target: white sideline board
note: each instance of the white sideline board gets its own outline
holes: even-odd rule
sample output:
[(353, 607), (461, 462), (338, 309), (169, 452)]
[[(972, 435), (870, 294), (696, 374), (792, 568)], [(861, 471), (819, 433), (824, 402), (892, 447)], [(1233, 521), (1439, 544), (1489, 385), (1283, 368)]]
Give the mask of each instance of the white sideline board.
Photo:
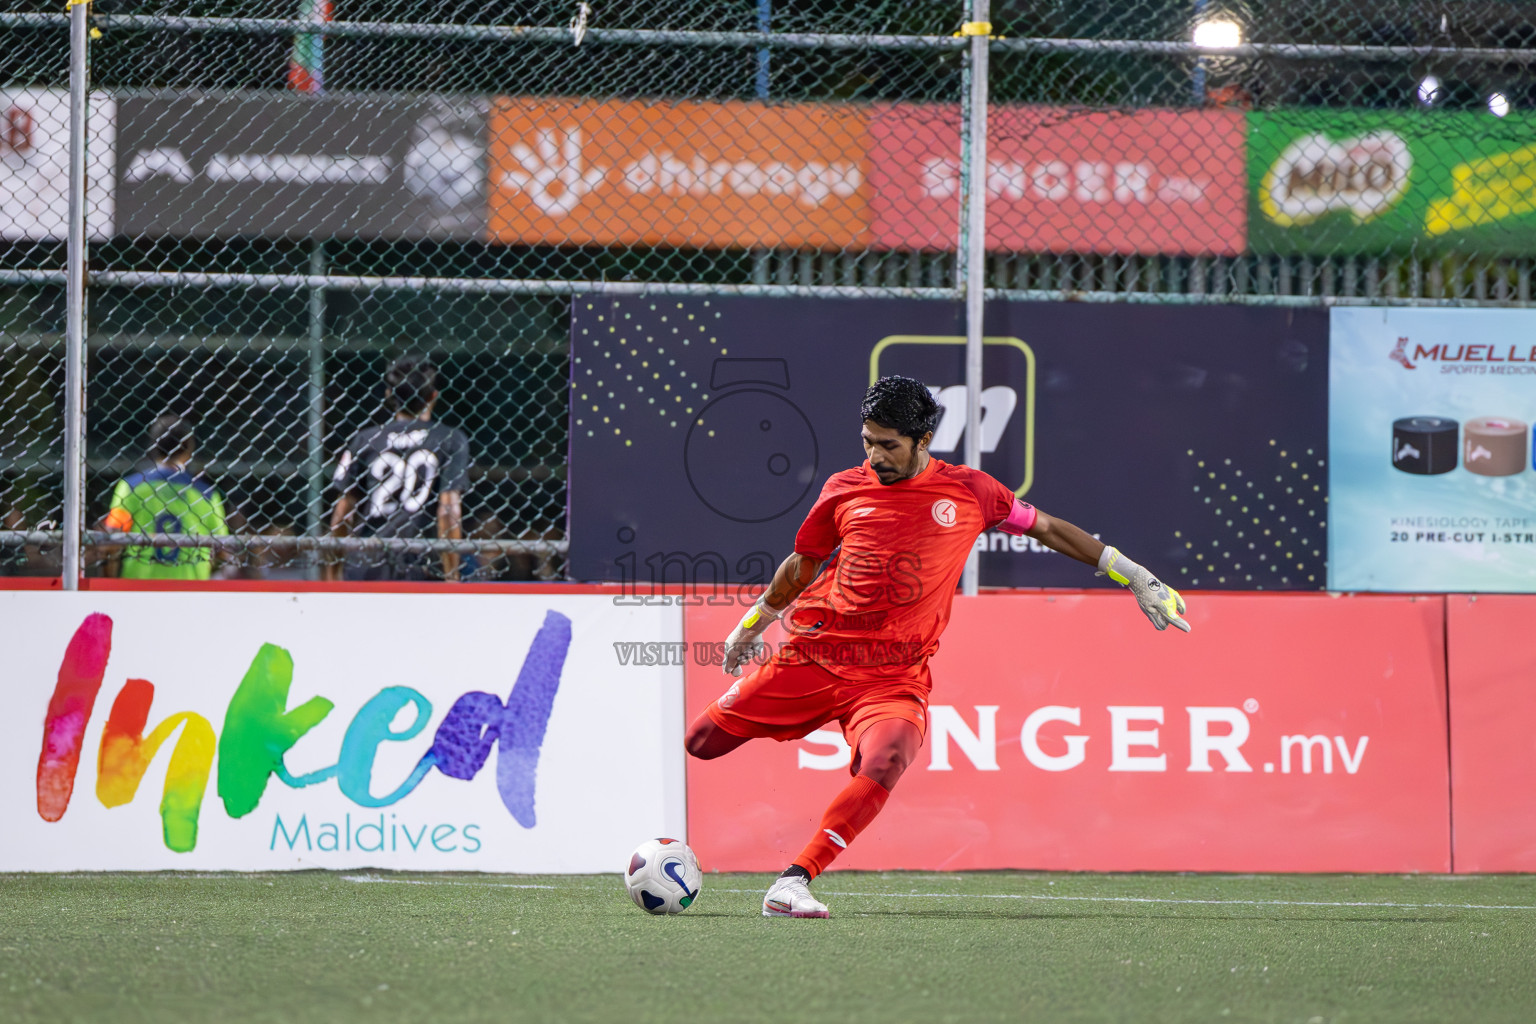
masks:
[[(0, 649), (5, 652), (0, 744), (0, 870), (271, 870), (311, 868), (593, 873), (621, 871), (633, 846), (653, 836), (685, 837), (682, 667), (619, 663), (614, 643), (682, 642), (681, 611), (672, 607), (623, 607), (600, 595), (0, 592)], [(248, 805), (272, 721), (319, 696), (335, 706), (280, 754), (289, 782), (271, 773), (254, 807)], [(487, 720), (501, 724), (504, 734), (470, 778), (453, 777), (423, 755), (445, 752), (460, 773)], [(191, 712), (166, 735), (130, 797), (136, 741), (173, 716)], [(450, 711), (466, 692), (483, 714), (464, 718), (474, 728), (439, 731)], [(280, 706), (270, 703), (286, 658), (291, 660), (291, 688)], [(131, 713), (149, 692), (152, 687), (145, 723), (136, 728)], [(82, 703), (98, 670), (101, 680), (88, 716)], [(104, 748), (108, 720), (120, 703), (121, 721)], [(80, 750), (65, 803), (71, 742)], [(211, 770), (193, 815), (200, 765)], [(199, 752), (196, 735), (214, 739), (212, 756)]]

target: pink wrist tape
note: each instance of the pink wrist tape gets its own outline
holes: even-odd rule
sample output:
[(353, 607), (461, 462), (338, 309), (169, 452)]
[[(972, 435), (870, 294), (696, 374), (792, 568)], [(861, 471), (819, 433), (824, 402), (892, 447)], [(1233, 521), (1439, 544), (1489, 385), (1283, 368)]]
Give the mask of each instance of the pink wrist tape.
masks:
[(1005, 534), (1018, 535), (1024, 534), (1036, 523), (1037, 511), (1033, 506), (1015, 498), (1010, 512), (1007, 518), (999, 525), (998, 529)]

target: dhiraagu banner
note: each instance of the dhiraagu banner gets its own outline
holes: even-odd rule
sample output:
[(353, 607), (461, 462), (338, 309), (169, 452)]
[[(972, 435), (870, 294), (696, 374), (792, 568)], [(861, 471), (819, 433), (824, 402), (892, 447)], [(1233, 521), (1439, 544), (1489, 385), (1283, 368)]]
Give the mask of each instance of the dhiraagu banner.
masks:
[(1335, 308), (1331, 313), (1329, 426), (1330, 508), (1328, 519), (1328, 589), (1352, 591), (1536, 592), (1536, 480), (1530, 429), (1536, 418), (1536, 309)]
[(653, 652), (681, 642), (681, 612), (669, 607), (621, 607), (599, 595), (160, 593), (65, 594), (0, 592), (0, 642), (7, 654), (0, 733), (0, 871), (347, 868), (527, 872), (618, 872), (632, 847), (646, 837), (683, 834), (682, 668)]
[(1249, 247), (1253, 252), (1285, 254), (1422, 250), (1460, 250), (1483, 255), (1536, 253), (1536, 116), (1511, 114), (1501, 119), (1486, 113), (1434, 111), (1413, 113), (1318, 110), (1283, 110), (1248, 114)]

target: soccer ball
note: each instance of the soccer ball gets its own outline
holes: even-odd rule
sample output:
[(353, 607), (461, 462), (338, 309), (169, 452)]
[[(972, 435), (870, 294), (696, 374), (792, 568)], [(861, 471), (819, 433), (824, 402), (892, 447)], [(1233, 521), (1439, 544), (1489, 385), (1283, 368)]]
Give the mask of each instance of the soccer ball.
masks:
[(644, 842), (631, 855), (624, 877), (625, 885), (636, 905), (651, 914), (677, 914), (688, 908), (699, 895), (702, 876), (697, 857), (685, 843), (669, 838), (659, 838)]

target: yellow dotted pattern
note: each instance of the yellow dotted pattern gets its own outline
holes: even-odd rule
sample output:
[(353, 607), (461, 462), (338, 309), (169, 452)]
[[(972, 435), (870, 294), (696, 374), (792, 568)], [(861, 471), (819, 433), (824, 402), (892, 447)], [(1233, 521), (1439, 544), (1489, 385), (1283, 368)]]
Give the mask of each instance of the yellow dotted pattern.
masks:
[(1319, 587), (1326, 579), (1326, 519), (1328, 498), (1324, 491), (1326, 461), (1315, 449), (1295, 450), (1282, 447), (1273, 439), (1268, 442), (1275, 462), (1270, 472), (1259, 478), (1234, 467), (1230, 458), (1204, 459), (1193, 448), (1186, 451), (1197, 472), (1193, 490), (1215, 519), (1214, 530), (1199, 532), (1212, 539), (1196, 542), (1177, 530), (1174, 537), (1193, 555), (1193, 564), (1181, 568), (1182, 581), (1190, 586), (1248, 589)]
[[(573, 385), (576, 395), (574, 428), (585, 430), (588, 438), (611, 428), (615, 436), (623, 437), (622, 427), (612, 425), (610, 413), (627, 411), (629, 403), (656, 412), (670, 429), (688, 425), (709, 396), (678, 364), (678, 357), (691, 354), (695, 346), (707, 347), (710, 359), (729, 354), (717, 335), (721, 313), (706, 300), (692, 312), (686, 303), (657, 299), (637, 319), (633, 311), (618, 312), (617, 303), (605, 305), (596, 301), (585, 303), (586, 310), (595, 315), (589, 326), (579, 328), (581, 355), (573, 356)], [(634, 441), (624, 438), (626, 448)]]

